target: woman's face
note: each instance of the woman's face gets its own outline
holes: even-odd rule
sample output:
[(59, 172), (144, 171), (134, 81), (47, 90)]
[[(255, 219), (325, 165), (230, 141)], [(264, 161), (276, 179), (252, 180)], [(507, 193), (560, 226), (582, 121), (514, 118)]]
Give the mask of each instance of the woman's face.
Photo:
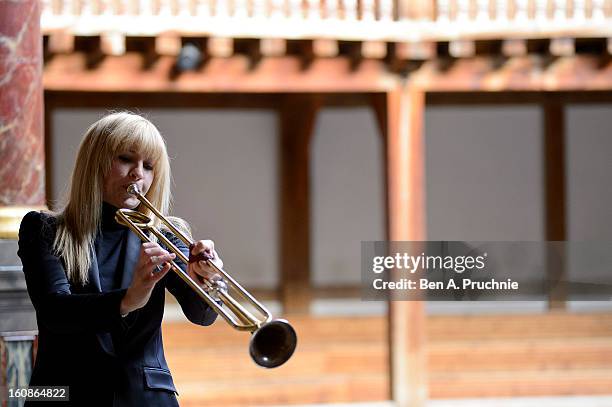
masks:
[(113, 159), (111, 169), (104, 181), (103, 200), (108, 203), (118, 208), (124, 208), (135, 209), (141, 202), (135, 197), (127, 193), (127, 187), (131, 184), (136, 183), (144, 196), (149, 189), (154, 177), (153, 162), (136, 151), (131, 150), (129, 151), (119, 152)]

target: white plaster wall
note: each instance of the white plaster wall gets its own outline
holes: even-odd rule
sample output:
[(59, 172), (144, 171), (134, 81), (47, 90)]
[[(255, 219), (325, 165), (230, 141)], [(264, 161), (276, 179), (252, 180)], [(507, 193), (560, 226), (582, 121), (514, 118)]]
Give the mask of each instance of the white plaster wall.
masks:
[(426, 136), (427, 222), (429, 240), (541, 240), (543, 236), (542, 212), (543, 208), (542, 185), (542, 174), (541, 115), (536, 107), (509, 106), (499, 107), (472, 106), (468, 107), (436, 107), (427, 108), (425, 124)]
[(312, 278), (315, 285), (352, 284), (359, 283), (361, 277), (360, 260), (361, 241), (385, 239), (385, 215), (383, 143), (376, 127), (375, 117), (369, 108), (357, 109), (330, 109), (323, 111), (318, 119), (312, 149), (312, 206), (313, 226), (311, 239), (312, 245)]
[(569, 254), (568, 277), (571, 281), (586, 283), (591, 282), (611, 282), (612, 258), (612, 105), (575, 105), (568, 108), (566, 116), (567, 136), (566, 150), (568, 171), (567, 204), (569, 216), (567, 224), (568, 235), (571, 240), (580, 241), (576, 249)]
[(571, 240), (605, 240), (612, 241), (612, 105), (575, 105), (568, 107), (566, 115), (567, 137), (566, 151), (568, 171), (567, 176), (568, 210), (569, 214), (568, 225), (568, 233)]

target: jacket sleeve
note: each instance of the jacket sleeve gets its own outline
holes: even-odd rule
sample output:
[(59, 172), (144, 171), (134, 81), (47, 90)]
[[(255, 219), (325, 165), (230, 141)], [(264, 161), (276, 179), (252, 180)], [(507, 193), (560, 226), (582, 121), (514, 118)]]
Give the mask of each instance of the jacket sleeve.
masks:
[(30, 212), (23, 218), (19, 233), (18, 254), (21, 259), (25, 276), (28, 292), (37, 313), (38, 323), (53, 332), (62, 333), (97, 332), (109, 331), (115, 328), (123, 326), (120, 314), (120, 303), (125, 294), (125, 289), (117, 290), (101, 293), (76, 294), (71, 292), (71, 286), (68, 280), (61, 260), (53, 252), (52, 246), (55, 233), (55, 219), (48, 215), (37, 212)]
[[(165, 278), (166, 287), (179, 303), (185, 316), (194, 324), (206, 326), (211, 325), (215, 320), (218, 314), (197, 294), (175, 273), (170, 271)], [(189, 257), (189, 249), (181, 240), (169, 232), (163, 234), (187, 257)], [(185, 271), (187, 266), (177, 258), (174, 262)]]

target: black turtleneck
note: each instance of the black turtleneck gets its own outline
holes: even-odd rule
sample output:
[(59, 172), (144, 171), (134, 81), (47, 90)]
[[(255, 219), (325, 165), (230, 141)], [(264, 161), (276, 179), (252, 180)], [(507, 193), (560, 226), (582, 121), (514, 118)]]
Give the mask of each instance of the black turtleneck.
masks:
[(117, 223), (114, 218), (117, 208), (103, 201), (101, 225), (100, 231), (95, 241), (95, 247), (99, 272), (100, 282), (102, 292), (120, 288), (123, 271), (126, 247), (126, 239), (129, 229), (126, 227)]

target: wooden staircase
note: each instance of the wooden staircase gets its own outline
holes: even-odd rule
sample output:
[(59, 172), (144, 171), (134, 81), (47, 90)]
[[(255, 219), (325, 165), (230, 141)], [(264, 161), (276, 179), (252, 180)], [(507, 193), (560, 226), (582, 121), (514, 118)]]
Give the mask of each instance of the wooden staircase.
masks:
[[(202, 328), (186, 323), (166, 323), (163, 328), (166, 353), (179, 392), (181, 406), (230, 406), (382, 401), (389, 398), (387, 327), (386, 317), (290, 317), (299, 337), (298, 348), (293, 358), (282, 367), (270, 370), (256, 367), (248, 355), (248, 334), (233, 331), (221, 321), (209, 328)], [(537, 315), (470, 316), (434, 316), (427, 318), (430, 398), (498, 397), (511, 396), (612, 394), (612, 313), (584, 314), (552, 313)]]

